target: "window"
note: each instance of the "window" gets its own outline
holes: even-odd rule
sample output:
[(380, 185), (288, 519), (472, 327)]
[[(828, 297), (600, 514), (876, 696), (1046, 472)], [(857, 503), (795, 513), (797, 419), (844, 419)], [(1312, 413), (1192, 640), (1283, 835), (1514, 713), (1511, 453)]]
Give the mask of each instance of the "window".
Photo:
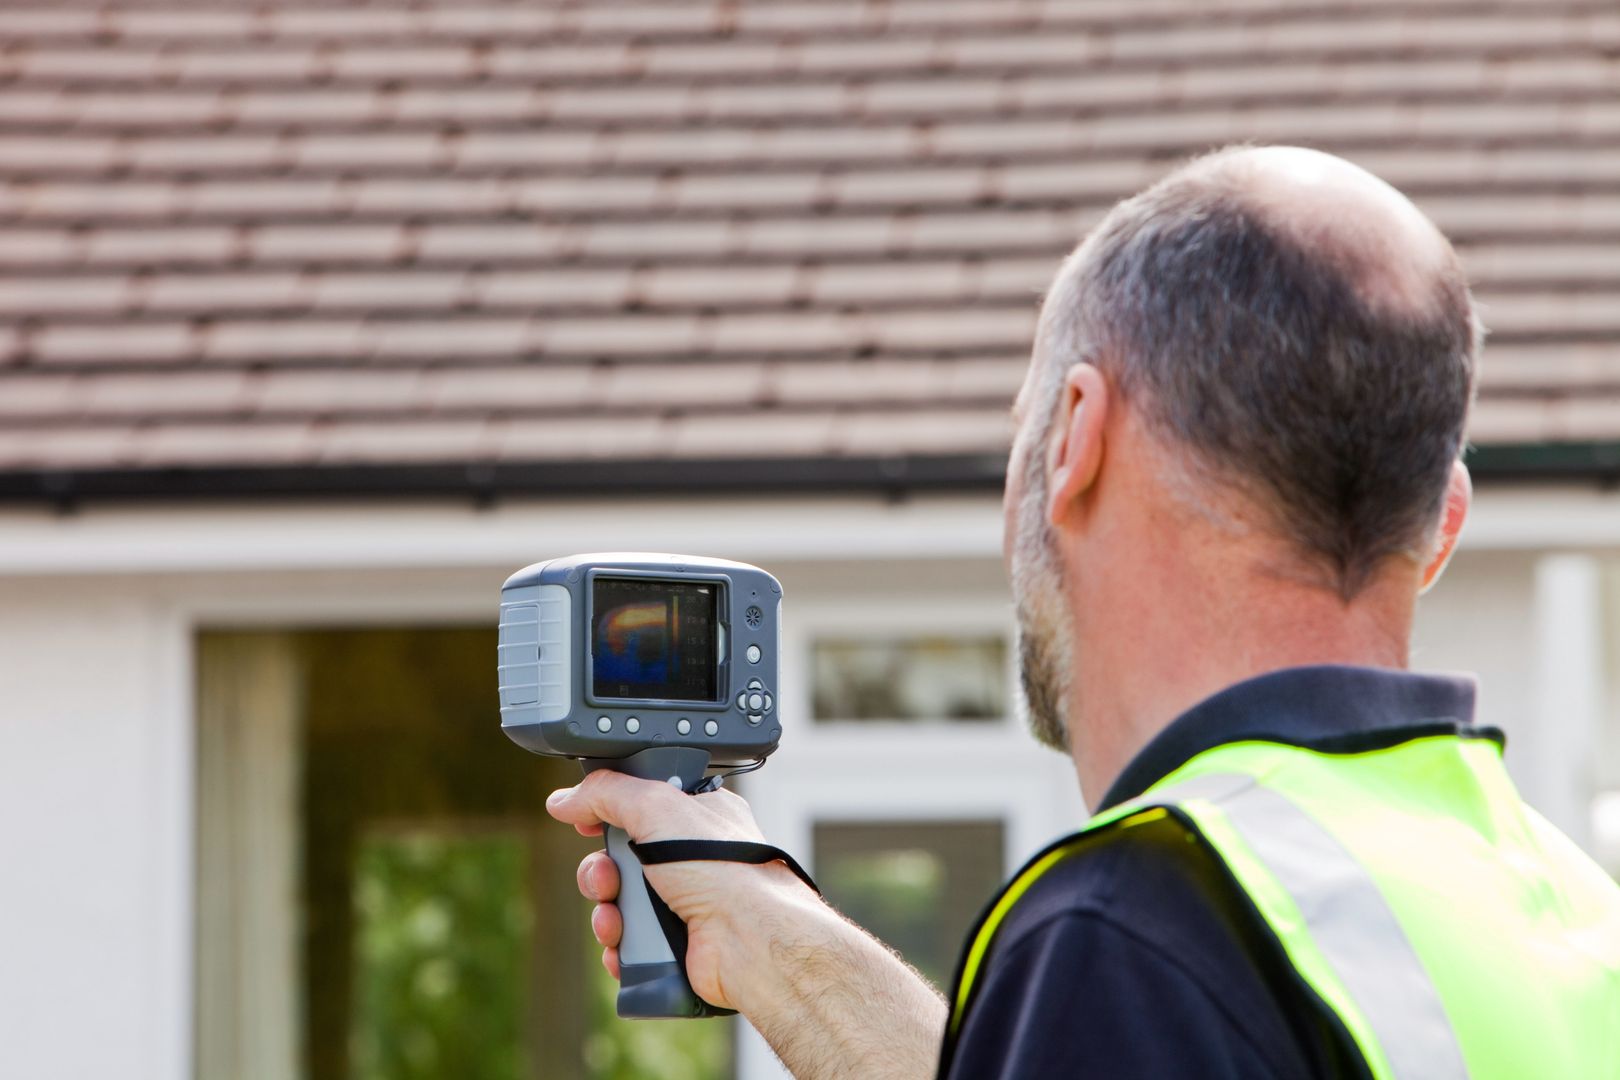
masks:
[(1003, 825), (996, 821), (817, 824), (813, 834), (818, 882), (834, 906), (898, 951), (938, 987), (946, 989), (966, 936), (987, 898), (994, 894), (1003, 876)]
[(1006, 716), (1009, 697), (1006, 642), (1000, 635), (962, 636), (918, 636), (904, 637), (824, 637), (811, 643), (812, 710), (815, 721), (992, 721)]

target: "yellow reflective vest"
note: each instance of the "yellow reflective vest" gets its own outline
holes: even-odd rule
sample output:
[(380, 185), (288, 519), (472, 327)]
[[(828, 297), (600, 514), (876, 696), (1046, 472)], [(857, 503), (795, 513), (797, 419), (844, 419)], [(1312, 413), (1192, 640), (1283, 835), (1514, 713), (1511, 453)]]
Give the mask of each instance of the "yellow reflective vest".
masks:
[(943, 1070), (974, 1001), (976, 986), (998, 926), (1021, 895), (1050, 868), (1140, 825), (1174, 823), (1217, 855), (1305, 983), (1336, 1016), (1377, 1080), (1538, 1080), (1545, 1077), (1620, 1080), (1620, 887), (1563, 835), (1523, 803), (1505, 771), (1498, 742), (1450, 730), (1370, 751), (1334, 753), (1265, 741), (1227, 743), (1199, 754), (1137, 798), (1108, 810), (1028, 863), (988, 910), (965, 952), (952, 1000)]

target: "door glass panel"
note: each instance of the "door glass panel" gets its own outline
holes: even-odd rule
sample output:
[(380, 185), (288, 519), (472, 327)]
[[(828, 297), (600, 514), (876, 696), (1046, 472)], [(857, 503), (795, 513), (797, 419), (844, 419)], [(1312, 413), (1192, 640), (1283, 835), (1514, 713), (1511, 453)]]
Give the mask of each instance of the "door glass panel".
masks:
[(355, 999), (351, 1015), (351, 1070), (356, 1080), (433, 1080), (450, 1074), (494, 1080), (526, 1080), (532, 1073), (523, 1027), (534, 913), (527, 888), (529, 852), (525, 836), (513, 833), (461, 836), (418, 830), (364, 837), (357, 852), (354, 882)]
[(842, 912), (895, 949), (939, 988), (947, 986), (966, 936), (984, 903), (994, 894), (1002, 879), (1004, 831), (1000, 821), (885, 823), (818, 823), (814, 828), (815, 873), (829, 900)]
[(1001, 635), (974, 636), (852, 637), (824, 637), (811, 643), (813, 712), (816, 721), (993, 721), (1006, 715), (1009, 696), (1006, 641)]

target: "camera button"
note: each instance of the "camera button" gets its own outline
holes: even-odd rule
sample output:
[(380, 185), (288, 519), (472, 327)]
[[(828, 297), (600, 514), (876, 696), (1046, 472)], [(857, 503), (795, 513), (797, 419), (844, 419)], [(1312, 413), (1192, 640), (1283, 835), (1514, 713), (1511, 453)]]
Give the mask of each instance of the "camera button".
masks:
[(745, 690), (737, 695), (736, 706), (739, 711), (746, 710), (749, 691)]
[(691, 728), (691, 723), (687, 718), (682, 718), (677, 721), (676, 728), (679, 735), (686, 735), (690, 734)]
[(597, 721), (597, 727), (600, 732), (605, 733), (609, 732), (612, 727), (612, 719), (606, 716), (600, 716)]
[(705, 722), (704, 730), (707, 735), (712, 737), (718, 734), (719, 726), (716, 720), (711, 719)]
[(764, 706), (765, 698), (761, 693), (755, 692), (748, 695), (747, 704), (750, 711), (759, 712)]
[(757, 645), (749, 645), (746, 651), (746, 656), (749, 663), (758, 663), (762, 656), (761, 648)]
[(625, 724), (625, 730), (631, 734), (635, 734), (639, 732), (641, 725), (638, 718), (633, 716), (626, 719)]
[(773, 697), (768, 693), (764, 695), (764, 710), (769, 713), (773, 708)]
[(751, 690), (763, 690), (763, 684), (757, 677), (749, 680), (747, 687)]
[(752, 725), (757, 725), (762, 722), (763, 718), (762, 714), (749, 714), (747, 718), (749, 723)]

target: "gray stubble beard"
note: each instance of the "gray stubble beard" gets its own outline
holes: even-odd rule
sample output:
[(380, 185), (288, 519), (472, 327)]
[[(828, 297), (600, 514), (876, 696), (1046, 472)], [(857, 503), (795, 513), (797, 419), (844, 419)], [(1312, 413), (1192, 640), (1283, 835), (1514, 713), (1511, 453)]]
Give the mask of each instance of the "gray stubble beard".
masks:
[(1073, 628), (1065, 599), (1063, 575), (1049, 526), (1044, 519), (1045, 477), (1039, 466), (1039, 456), (1032, 453), (1017, 514), (1015, 544), (1011, 570), (1011, 587), (1014, 595), (1020, 675), (1016, 706), (1037, 741), (1054, 749), (1069, 753), (1070, 739), (1067, 715), (1072, 687)]

